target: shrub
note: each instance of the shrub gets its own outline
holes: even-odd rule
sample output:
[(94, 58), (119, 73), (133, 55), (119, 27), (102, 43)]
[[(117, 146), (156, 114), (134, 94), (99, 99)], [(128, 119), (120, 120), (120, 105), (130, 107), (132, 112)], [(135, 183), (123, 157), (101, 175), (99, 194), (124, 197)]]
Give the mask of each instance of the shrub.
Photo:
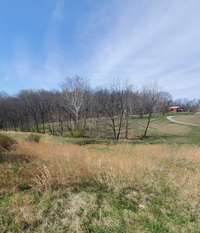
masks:
[(5, 135), (1, 134), (0, 135), (0, 152), (4, 151), (5, 150), (10, 151), (13, 147), (13, 146), (17, 144), (17, 142), (13, 139)]
[(27, 141), (32, 142), (39, 143), (41, 138), (41, 136), (37, 134), (30, 134), (27, 139)]
[(111, 144), (111, 141), (104, 139), (106, 140), (100, 140), (93, 138), (95, 139), (91, 138), (79, 138), (81, 139), (76, 139), (73, 141), (71, 142), (74, 144), (78, 145), (82, 145), (97, 144), (107, 144), (107, 145)]
[(75, 138), (81, 138), (85, 136), (85, 130), (83, 129), (75, 129), (77, 130), (73, 130), (71, 134), (72, 137)]
[(73, 143), (73, 144), (80, 145), (96, 144), (96, 140), (94, 139), (86, 139), (82, 138), (84, 139), (75, 140)]

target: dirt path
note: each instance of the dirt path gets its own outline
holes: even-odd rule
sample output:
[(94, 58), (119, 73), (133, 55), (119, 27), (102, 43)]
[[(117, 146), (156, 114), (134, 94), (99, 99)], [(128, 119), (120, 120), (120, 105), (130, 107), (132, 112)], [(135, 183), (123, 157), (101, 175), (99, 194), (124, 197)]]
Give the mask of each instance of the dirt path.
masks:
[(175, 118), (175, 116), (167, 116), (167, 118), (170, 122), (183, 125), (187, 126), (200, 127), (200, 125), (190, 123), (179, 121), (178, 122)]

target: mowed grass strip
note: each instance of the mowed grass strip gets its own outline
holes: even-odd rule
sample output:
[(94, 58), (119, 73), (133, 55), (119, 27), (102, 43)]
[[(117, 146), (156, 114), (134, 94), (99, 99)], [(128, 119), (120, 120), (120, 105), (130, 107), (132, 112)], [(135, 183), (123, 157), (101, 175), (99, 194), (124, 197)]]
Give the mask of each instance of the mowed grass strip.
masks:
[(193, 115), (179, 115), (175, 116), (175, 117), (174, 119), (180, 122), (188, 123), (191, 124), (195, 124), (200, 126), (200, 114), (195, 114)]

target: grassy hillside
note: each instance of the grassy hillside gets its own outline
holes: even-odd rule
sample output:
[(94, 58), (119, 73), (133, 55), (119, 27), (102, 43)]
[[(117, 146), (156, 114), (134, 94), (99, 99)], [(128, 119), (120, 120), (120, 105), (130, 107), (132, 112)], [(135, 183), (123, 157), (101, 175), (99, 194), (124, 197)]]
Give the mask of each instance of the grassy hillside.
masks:
[[(154, 233), (179, 232), (189, 232), (196, 233), (200, 232), (199, 190), (200, 180), (200, 164), (199, 129), (192, 127), (172, 124), (164, 118), (153, 119), (148, 138), (144, 140), (136, 140), (122, 141), (117, 145), (104, 141), (92, 142), (84, 146), (76, 145), (85, 140), (84, 138), (74, 139), (43, 135), (40, 140), (36, 140), (28, 134), (11, 132), (6, 134), (18, 141), (12, 141), (12, 146), (1, 151), (0, 158), (0, 232), (21, 233), (63, 233), (68, 232), (101, 233), (150, 232)], [(139, 131), (144, 121), (132, 119), (131, 130), (136, 129), (132, 132)]]
[(188, 123), (195, 124), (200, 126), (200, 116), (199, 114), (196, 114), (192, 115), (181, 115), (175, 116), (175, 119), (178, 121)]
[(84, 147), (73, 145), (54, 145), (47, 143), (40, 143), (20, 142), (17, 146), (15, 151), (9, 153), (1, 159), (0, 172), (1, 191), (0, 206), (0, 232), (7, 232), (134, 232), (200, 232), (200, 227), (198, 205), (199, 201), (200, 163), (200, 148), (188, 146), (178, 147), (159, 145), (140, 145), (136, 146), (126, 145), (109, 146), (96, 145)]
[[(122, 140), (121, 143), (142, 144), (159, 144), (163, 143), (172, 144), (195, 144), (200, 145), (200, 132), (199, 128), (171, 123), (167, 120), (165, 116), (162, 117), (156, 117), (152, 119), (148, 133), (148, 137), (144, 140), (140, 140), (141, 136), (144, 132), (147, 120), (146, 118), (140, 119), (142, 118), (136, 118), (132, 117), (129, 121), (129, 140)], [(64, 136), (66, 137), (58, 136), (51, 136), (47, 134), (42, 135), (42, 141), (46, 142), (64, 144), (78, 144), (82, 145), (87, 144), (103, 144), (107, 143), (108, 144), (112, 143), (112, 139), (97, 138), (93, 137), (83, 138), (75, 138)], [(30, 133), (13, 132), (7, 132), (6, 134), (18, 140), (26, 140)], [(194, 115), (185, 114), (181, 114), (175, 115), (176, 119), (183, 118), (186, 122), (189, 121), (195, 117), (195, 119), (199, 117)], [(109, 130), (104, 125), (100, 125), (105, 130)], [(122, 130), (122, 135), (124, 133)]]

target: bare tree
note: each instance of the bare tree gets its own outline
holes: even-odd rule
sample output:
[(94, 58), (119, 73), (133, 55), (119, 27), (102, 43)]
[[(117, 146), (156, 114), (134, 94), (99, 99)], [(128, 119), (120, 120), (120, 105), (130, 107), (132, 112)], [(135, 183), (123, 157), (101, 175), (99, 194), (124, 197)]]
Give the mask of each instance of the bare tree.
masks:
[(159, 106), (160, 100), (160, 92), (158, 90), (157, 86), (154, 85), (154, 86), (145, 87), (142, 92), (141, 95), (142, 95), (142, 99), (144, 111), (147, 115), (147, 122), (144, 133), (142, 137), (143, 138), (144, 138), (148, 135), (147, 134), (150, 124), (153, 112), (159, 111), (160, 105)]
[(99, 110), (98, 110), (102, 115), (110, 120), (111, 124), (109, 124), (111, 127), (113, 134), (113, 138), (116, 142), (117, 141), (119, 140), (122, 128), (123, 120), (124, 120), (125, 108), (126, 107), (125, 102), (125, 94), (124, 90), (117, 88), (113, 88), (109, 90), (106, 89), (99, 91), (97, 96), (98, 100), (97, 100), (99, 108)]
[(132, 86), (130, 85), (126, 85), (126, 87), (124, 91), (124, 101), (125, 107), (124, 105), (125, 109), (125, 139), (128, 139), (129, 129), (129, 120), (131, 112), (133, 115), (133, 111), (134, 109), (133, 104), (135, 101), (135, 97)]
[(86, 121), (84, 112), (85, 110), (86, 93), (88, 88), (87, 81), (84, 79), (78, 76), (75, 76), (71, 77), (67, 77), (64, 83), (63, 84), (63, 92), (65, 99), (65, 107), (66, 111), (70, 114), (70, 118), (73, 122), (74, 123), (70, 125), (69, 129), (71, 129), (71, 132), (78, 130), (84, 130)]
[(163, 115), (165, 115), (168, 111), (170, 104), (172, 104), (172, 97), (170, 93), (166, 92), (162, 92), (164, 91), (160, 92), (160, 109)]
[[(147, 116), (147, 121), (144, 132), (143, 137), (147, 136), (149, 127), (153, 113), (158, 112), (162, 112), (163, 114), (167, 111), (169, 103), (173, 103), (169, 94), (164, 92), (160, 92), (156, 86), (150, 86), (145, 88), (141, 91), (135, 91), (129, 86), (120, 87), (118, 84), (109, 89), (90, 89), (86, 80), (78, 76), (67, 78), (63, 85), (63, 91), (50, 91), (40, 90), (36, 91), (30, 90), (21, 91), (17, 96), (0, 95), (0, 129), (6, 130), (37, 131), (37, 132), (63, 135), (70, 132), (73, 136), (84, 135), (98, 137), (111, 137), (116, 141), (123, 137), (129, 139), (130, 116)], [(180, 105), (191, 111), (199, 108), (199, 101), (182, 101)]]

